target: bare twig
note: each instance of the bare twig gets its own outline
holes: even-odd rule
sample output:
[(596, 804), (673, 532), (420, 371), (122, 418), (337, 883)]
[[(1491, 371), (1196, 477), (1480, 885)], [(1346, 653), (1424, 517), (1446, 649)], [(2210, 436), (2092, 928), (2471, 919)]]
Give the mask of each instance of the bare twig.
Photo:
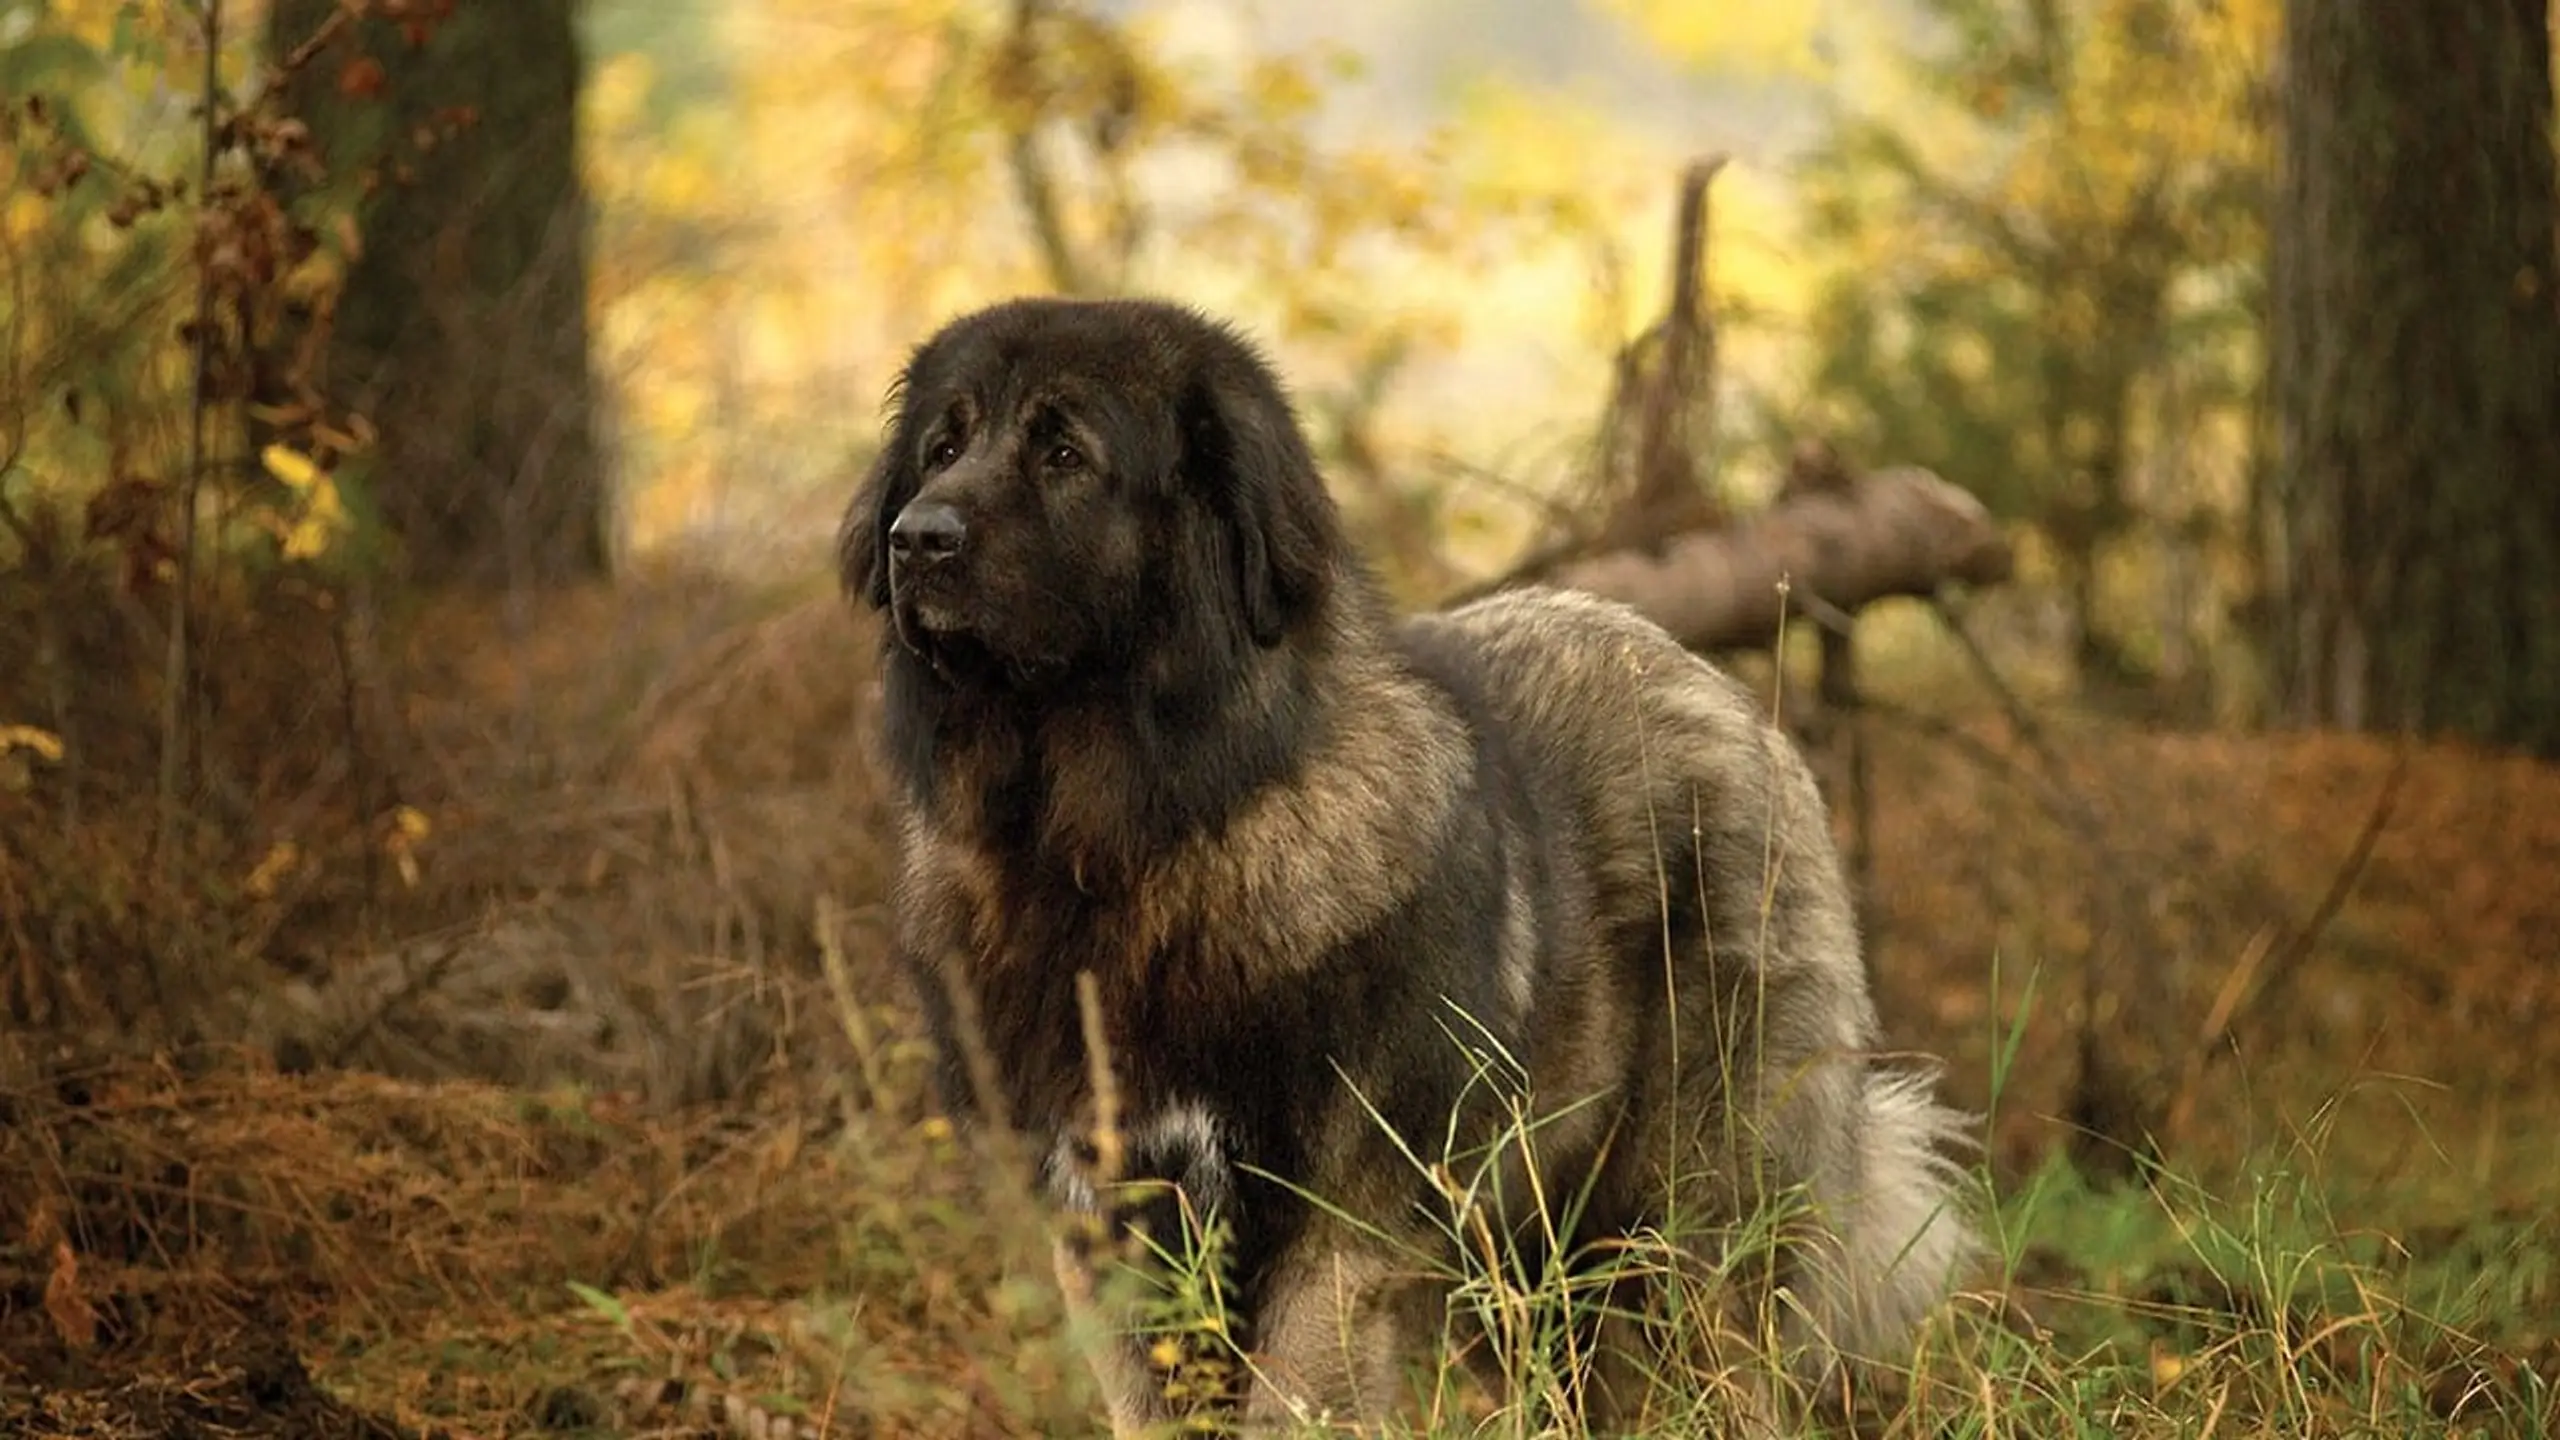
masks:
[(2285, 992), (2319, 940), (2355, 890), (2394, 809), (2409, 766), (2411, 748), (2405, 743), (2398, 749), (2363, 826), (2318, 903), (2300, 923), (2283, 932), (2273, 927), (2260, 931), (2225, 978), (2184, 1068), (2170, 1114), (2170, 1133), (2183, 1133), (2207, 1071), (2231, 1049), (2225, 1042), (2257, 1021), (2273, 998)]
[[(1016, 1152), (1018, 1141), (1008, 1100), (994, 1057), (987, 1047), (975, 986), (965, 965), (948, 961), (929, 968), (941, 987), (952, 1018), (952, 1030), (979, 1122), (1000, 1151), (999, 1159), (1022, 1161)], [(1019, 1173), (1027, 1185), (1031, 1171), (1026, 1160), (1020, 1164)]]
[(0, 364), (5, 364), (7, 385), (0, 393), (8, 397), (6, 445), (0, 445), (0, 519), (26, 549), (35, 545), (34, 531), (7, 500), (7, 481), (17, 470), (28, 438), (30, 405), (20, 399), (30, 392), (21, 373), (31, 309), (27, 288), (27, 269), (8, 227), (0, 226), (0, 264), (5, 264), (12, 304), (6, 323), (5, 340), (0, 340)]
[[(2084, 968), (2076, 1049), (2079, 1068), (2071, 1107), (2078, 1127), (2072, 1147), (2083, 1164), (2114, 1167), (2138, 1156), (2138, 1147), (2160, 1144), (2173, 1100), (2175, 1040), (2170, 1037), (2170, 1005), (2156, 976), (2128, 975), (2124, 954), (2158, 956), (2164, 950), (2144, 904), (2131, 887), (2141, 868), (2114, 843), (2107, 814), (2072, 782), (2068, 765), (2027, 706), (1941, 594), (1930, 597), (1931, 606), (1997, 700), (2042, 773), (2051, 813), (2077, 834), (2096, 859), (2099, 882), (2091, 887), (2092, 939)], [(2131, 1066), (2100, 1039), (2100, 1021), (2109, 989), (2123, 1002), (2139, 1047), (2147, 1040), (2154, 1053)]]
[[(172, 894), (181, 814), (182, 753), (185, 741), (185, 705), (190, 686), (189, 624), (195, 582), (198, 498), (205, 471), (213, 363), (215, 293), (213, 272), (199, 254), (195, 324), (196, 361), (192, 399), (189, 462), (181, 487), (177, 577), (172, 596), (172, 613), (165, 653), (158, 785), (159, 823), (155, 845), (156, 867), (164, 899)], [(222, 130), (220, 76), (222, 0), (203, 0), (202, 149), (197, 206), (199, 217), (211, 215)], [(155, 960), (151, 970), (164, 1007), (170, 997), (160, 963)]]
[(2410, 751), (2406, 743), (2398, 751), (2362, 830), (2318, 905), (2293, 932), (2266, 966), (2266, 979), (2243, 1006), (2234, 1020), (2235, 1027), (2249, 1024), (2269, 997), (2285, 988), (2318, 939), (2339, 912), (2366, 870), (2380, 835), (2391, 817), (2408, 770)]
[(1113, 1250), (1117, 1208), (1112, 1197), (1125, 1165), (1125, 1145), (1121, 1122), (1121, 1099), (1112, 1065), (1098, 981), (1091, 970), (1080, 970), (1075, 980), (1093, 1109), (1092, 1145), (1094, 1156), (1088, 1176), (1094, 1203), (1081, 1213), (1070, 1216), (1052, 1251), (1053, 1266), (1072, 1333), (1091, 1373), (1107, 1385), (1113, 1368), (1108, 1352), (1112, 1342), (1101, 1290), (1103, 1281), (1098, 1260)]
[[(1089, 292), (1092, 283), (1082, 256), (1069, 233), (1051, 169), (1038, 146), (1038, 131), (1044, 107), (1018, 96), (1023, 105), (1023, 116), (1009, 128), (1007, 155), (1009, 174), (1052, 282), (1061, 292), (1072, 295)], [(1015, 82), (1025, 86), (1033, 85), (1039, 58), (1036, 32), (1046, 9), (1045, 0), (1016, 0), (1011, 9), (1011, 30), (1006, 42)]]
[(271, 94), (284, 79), (303, 69), (362, 13), (361, 7), (340, 5), (306, 38), (280, 59), (267, 90)]
[(1075, 980), (1094, 1108), (1095, 1173), (1105, 1183), (1119, 1179), (1124, 1165), (1119, 1091), (1113, 1069), (1097, 979), (1090, 970), (1080, 970)]
[(859, 999), (842, 947), (842, 912), (832, 894), (823, 894), (817, 899), (813, 921), (820, 952), (822, 968), (840, 1023), (854, 1049), (869, 1106), (875, 1114), (884, 1111), (889, 1089), (880, 1060), (880, 1044)]
[(2108, 840), (2108, 822), (2098, 805), (2076, 786), (2067, 763), (2023, 697), (2012, 687), (1942, 595), (1929, 600), (1934, 612), (1968, 657), (1987, 689), (1993, 694), (2016, 735), (2035, 759), (2043, 783), (2038, 791), (2052, 813), (2095, 850), (2115, 874), (2131, 874), (2131, 866)]
[[(364, 739), (354, 661), (348, 631), (350, 621), (345, 607), (340, 607), (331, 615), (329, 630), (338, 673), (340, 718), (345, 730), (350, 777), (356, 793), (358, 813), (369, 818), (385, 812), (374, 802), (374, 788), (368, 753)], [(365, 894), (378, 901), (382, 892), (380, 870), (381, 845), (368, 843), (364, 848)]]
[(1928, 602), (1951, 638), (1955, 640), (1983, 682), (1998, 701), (2018, 735), (2056, 786), (2069, 791), (2067, 766), (2024, 700), (2004, 677), (1943, 595), (1931, 597)]
[(1863, 948), (1872, 984), (1884, 943), (1882, 910), (1877, 902), (1875, 809), (1861, 690), (1856, 676), (1854, 630), (1850, 624), (1833, 624), (1826, 618), (1817, 625), (1820, 653), (1817, 698), (1826, 740), (1838, 742), (1842, 793), (1836, 802), (1848, 808), (1852, 848), (1848, 862), (1855, 907), (1865, 941)]
[(1494, 468), (1480, 465), (1445, 450), (1431, 450), (1422, 457), (1423, 463), (1439, 473), (1445, 482), (1470, 484), (1539, 511), (1543, 523), (1560, 531), (1570, 530), (1578, 513), (1572, 501)]
[(1860, 696), (1860, 703), (1868, 712), (1949, 747), (1989, 775), (2016, 788), (2040, 806), (2055, 811), (2062, 803), (2041, 775), (2031, 772), (2007, 755), (1943, 717), (1913, 709), (1872, 693)]

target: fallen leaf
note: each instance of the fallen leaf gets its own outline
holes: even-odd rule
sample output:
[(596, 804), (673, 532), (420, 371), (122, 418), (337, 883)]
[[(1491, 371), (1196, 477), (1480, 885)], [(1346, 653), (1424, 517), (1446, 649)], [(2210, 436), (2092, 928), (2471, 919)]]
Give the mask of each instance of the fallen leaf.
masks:
[(54, 1243), (52, 1266), (45, 1286), (44, 1306), (61, 1339), (75, 1349), (89, 1349), (95, 1344), (97, 1319), (95, 1311), (80, 1292), (78, 1260), (67, 1239), (57, 1237)]
[(293, 841), (285, 840), (273, 844), (244, 881), (244, 889), (252, 898), (263, 899), (271, 898), (282, 880), (299, 864), (301, 853)]

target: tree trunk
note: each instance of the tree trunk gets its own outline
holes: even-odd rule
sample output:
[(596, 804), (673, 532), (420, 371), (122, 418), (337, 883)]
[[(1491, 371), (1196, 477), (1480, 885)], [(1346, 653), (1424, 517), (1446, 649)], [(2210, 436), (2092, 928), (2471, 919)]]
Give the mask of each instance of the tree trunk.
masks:
[[(290, 102), (311, 127), (333, 178), (379, 172), (361, 218), (363, 248), (336, 306), (329, 391), (374, 423), (381, 439), (354, 497), (374, 509), (397, 546), (406, 579), (421, 585), (550, 584), (604, 573), (608, 554), (608, 495), (595, 433), (586, 318), (588, 215), (577, 167), (576, 107), (582, 67), (573, 0), (462, 0), (424, 32), (381, 18), (364, 19), (295, 79)], [(283, 54), (317, 31), (339, 0), (276, 0), (270, 48)]]
[(2285, 167), (2272, 216), (2270, 382), (2273, 427), (2270, 653), (2282, 711), (2296, 723), (2454, 734), (2560, 756), (2560, 350), (2548, 0), (2453, 0), (2425, 7), (2287, 0), (2282, 65)]

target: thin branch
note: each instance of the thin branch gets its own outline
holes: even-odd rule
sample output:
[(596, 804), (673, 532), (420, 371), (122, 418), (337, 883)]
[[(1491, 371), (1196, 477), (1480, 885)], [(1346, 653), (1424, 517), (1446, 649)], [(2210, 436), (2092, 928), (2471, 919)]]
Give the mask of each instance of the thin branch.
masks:
[(1547, 523), (1560, 529), (1568, 527), (1578, 514), (1572, 502), (1546, 490), (1495, 469), (1477, 464), (1445, 450), (1433, 449), (1423, 456), (1423, 462), (1451, 481), (1476, 485), (1490, 492), (1538, 510)]
[(1951, 637), (1955, 639), (1987, 688), (1993, 693), (2019, 736), (2056, 786), (2069, 792), (2068, 767), (2022, 697), (2016, 692), (1972, 635), (1943, 595), (1930, 597), (1928, 602)]
[(2195, 1103), (2200, 1083), (2213, 1064), (2231, 1051), (2225, 1041), (2256, 1023), (2272, 999), (2288, 990), (2295, 976), (2357, 886), (2392, 815), (2409, 767), (2411, 748), (2404, 742), (2398, 749), (2365, 822), (2319, 902), (2290, 932), (2261, 931), (2225, 979), (2181, 1076), (2171, 1113), (2171, 1134), (2181, 1133)]
[[(1014, 186), (1053, 284), (1066, 295), (1087, 293), (1091, 285), (1085, 263), (1068, 231), (1053, 172), (1038, 146), (1039, 127), (1047, 109), (1044, 102), (1027, 105), (1027, 114), (1009, 129), (1008, 166)], [(1017, 83), (1035, 85), (1039, 56), (1036, 32), (1046, 8), (1043, 0), (1015, 0), (1008, 45)]]
[[(213, 362), (215, 296), (213, 271), (197, 256), (196, 361), (192, 401), (189, 463), (181, 485), (178, 568), (164, 662), (156, 867), (166, 900), (175, 871), (185, 726), (185, 699), (190, 687), (189, 623), (195, 580), (198, 499), (204, 475)], [(202, 149), (197, 208), (199, 219), (211, 214), (222, 132), (219, 64), (222, 38), (222, 0), (203, 0)]]
[(20, 372), (25, 351), (24, 339), (31, 310), (27, 290), (27, 268), (7, 227), (0, 225), (0, 263), (6, 266), (12, 304), (7, 323), (5, 342), (0, 342), (0, 363), (5, 363), (8, 383), (5, 393), (10, 397), (7, 444), (0, 451), (0, 518), (27, 548), (33, 549), (34, 533), (6, 501), (6, 481), (18, 471), (31, 425), (26, 397), (33, 393)]
[[(2079, 1075), (2074, 1082), (2073, 1112), (2091, 1117), (2074, 1136), (2074, 1148), (2086, 1162), (2138, 1154), (2157, 1147), (2169, 1129), (2177, 1079), (2164, 979), (2126, 964), (2124, 956), (2165, 954), (2153, 919), (2130, 885), (2141, 869), (2112, 842), (2110, 815), (2072, 783), (2068, 766), (2021, 696), (2007, 682), (1941, 592), (1928, 602), (2007, 714), (2015, 733), (2038, 763), (2050, 795), (2060, 802), (2054, 813), (2076, 832), (2100, 864), (2090, 895), (2093, 936), (2082, 972), (2082, 1006), (2077, 1037)], [(2148, 1045), (2152, 1055), (2129, 1066), (2101, 1038), (2100, 1020), (2109, 991), (2124, 1004), (2137, 1054)]]
[(1817, 619), (1820, 659), (1817, 695), (1823, 741), (1838, 743), (1843, 770), (1837, 803), (1848, 810), (1852, 843), (1848, 866), (1871, 983), (1883, 944), (1881, 907), (1877, 895), (1875, 804), (1862, 690), (1856, 672), (1854, 619), (1815, 597), (1809, 597), (1826, 613)]
[(341, 5), (305, 39), (284, 56), (277, 64), (274, 81), (270, 81), (269, 94), (284, 77), (300, 72), (344, 30), (352, 23), (360, 12), (359, 7)]
[(1870, 692), (1862, 692), (1858, 703), (1867, 713), (1901, 726), (1923, 738), (1947, 746), (1986, 775), (2011, 786), (2069, 828), (2078, 829), (2068, 812), (2071, 802), (2057, 792), (2043, 776), (2023, 766), (1991, 744), (1963, 730), (1948, 719), (1921, 711)]

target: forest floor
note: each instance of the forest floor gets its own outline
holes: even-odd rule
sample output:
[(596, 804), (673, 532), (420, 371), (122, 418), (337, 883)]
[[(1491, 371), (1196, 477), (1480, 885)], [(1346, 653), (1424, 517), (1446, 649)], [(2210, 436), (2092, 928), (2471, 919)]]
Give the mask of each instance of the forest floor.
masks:
[[(1991, 1117), (1982, 1164), (1998, 1253), (1932, 1333), (1908, 1394), (1857, 1417), (1857, 1434), (2522, 1435), (2560, 1432), (2560, 1052), (2545, 1039), (2560, 1020), (2560, 769), (2463, 750), (2327, 736), (2167, 736), (2109, 724), (1980, 712), (1873, 730), (1869, 828), (1879, 997), (1895, 1044), (1945, 1057), (1950, 1097)], [(85, 1062), (16, 1055), (0, 1079), (0, 1433), (38, 1437), (1011, 1436), (1099, 1433), (1033, 1226), (911, 1097), (916, 1055), (891, 1018), (860, 1105), (818, 1065), (777, 1063), (740, 1099), (670, 1109), (613, 1088), (418, 1081), (188, 1057)], [(2090, 1007), (2108, 1036), (2143, 1013), (2189, 1083), (2150, 1181), (2102, 1182), (2066, 1160)], [(1446, 1433), (1568, 1433), (1480, 1420)], [(795, 1003), (828, 1006), (816, 979)]]

